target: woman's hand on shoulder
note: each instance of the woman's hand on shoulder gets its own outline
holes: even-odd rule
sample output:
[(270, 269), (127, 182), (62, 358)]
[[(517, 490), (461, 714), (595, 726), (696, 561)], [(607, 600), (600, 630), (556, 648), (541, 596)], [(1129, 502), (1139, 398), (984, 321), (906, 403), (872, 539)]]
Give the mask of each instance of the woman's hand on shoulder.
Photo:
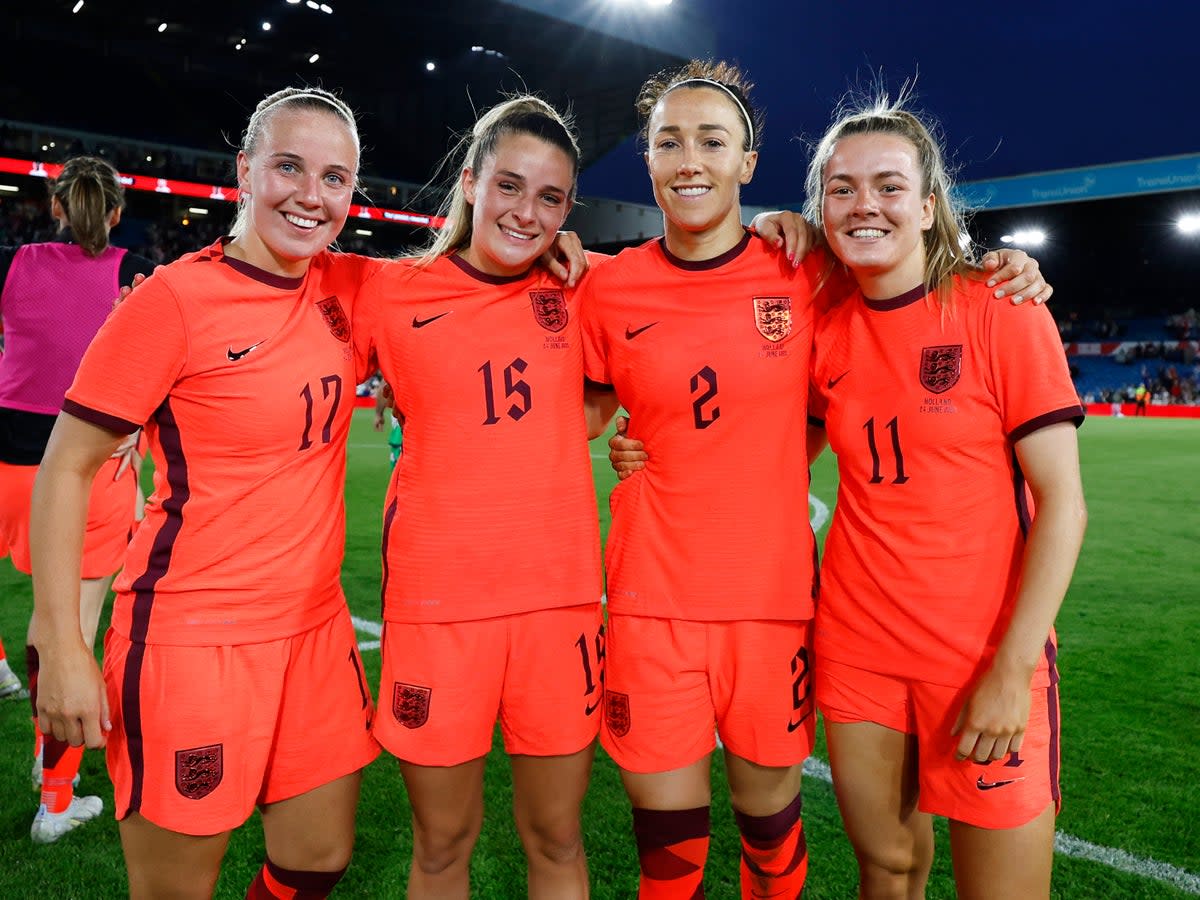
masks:
[(1021, 250), (1012, 247), (987, 252), (981, 261), (981, 270), (970, 276), (977, 280), (986, 280), (988, 287), (996, 287), (994, 294), (997, 298), (1009, 297), (1014, 305), (1031, 299), (1036, 306), (1048, 302), (1053, 292), (1053, 287), (1047, 283), (1041, 273), (1038, 261)]
[(799, 213), (785, 210), (779, 211), (762, 212), (755, 216), (749, 227), (750, 232), (778, 249), (782, 248), (794, 267), (798, 267), (806, 255), (818, 242), (819, 235), (815, 227)]
[(540, 264), (568, 287), (574, 288), (579, 280), (588, 271), (589, 263), (581, 241), (574, 231), (558, 231), (554, 242), (539, 260)]

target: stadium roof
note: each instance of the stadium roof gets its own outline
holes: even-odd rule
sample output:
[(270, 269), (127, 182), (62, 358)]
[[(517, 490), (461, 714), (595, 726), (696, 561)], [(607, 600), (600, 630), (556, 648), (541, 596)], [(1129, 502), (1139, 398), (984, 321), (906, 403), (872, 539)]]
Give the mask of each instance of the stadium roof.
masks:
[[(885, 0), (807, 4), (793, 0), (680, 0), (640, 10), (649, 0), (264, 0), (82, 0), (45, 0), (37, 4), (6, 4), (4, 50), (0, 55), (0, 115), (7, 118), (227, 152), (257, 99), (285, 84), (318, 83), (341, 90), (362, 114), (366, 173), (421, 183), (430, 179), (450, 140), (505, 91), (529, 88), (560, 105), (571, 102), (581, 127), (585, 155), (580, 194), (646, 204), (652, 202), (643, 162), (631, 136), (636, 126), (631, 104), (645, 75), (692, 55), (731, 58), (749, 68), (768, 114), (765, 142), (754, 182), (742, 192), (747, 205), (799, 205), (808, 140), (818, 137), (847, 88), (884, 84), (893, 91), (915, 75), (920, 105), (940, 119), (961, 181), (979, 181), (1039, 172), (1200, 153), (1200, 118), (1191, 110), (1200, 4), (1106, 5), (1070, 0), (1048, 5), (1027, 0), (997, 6), (930, 0), (908, 4)], [(1061, 290), (1059, 304), (1093, 298), (1158, 297), (1171, 308), (1192, 304), (1200, 274), (1200, 245), (1175, 233), (1174, 218), (1200, 211), (1200, 167), (1185, 157), (1162, 181), (1175, 194), (981, 214), (976, 229), (991, 246), (1010, 229), (1044, 227), (1052, 237), (1038, 253)]]
[(631, 143), (620, 144), (636, 127), (631, 102), (644, 76), (689, 55), (732, 57), (750, 69), (768, 113), (767, 139), (756, 180), (743, 196), (751, 203), (798, 200), (804, 149), (792, 139), (818, 136), (846, 88), (881, 81), (893, 89), (915, 75), (921, 103), (941, 119), (965, 181), (1200, 151), (1200, 120), (1187, 109), (1200, 7), (1184, 2), (1109, 7), (1073, 0), (1052, 4), (1022, 1), (993, 7), (940, 0), (903, 4), (887, 0), (806, 4), (790, 0), (678, 0), (650, 8), (647, 0), (395, 0), (205, 0), (83, 0), (49, 0), (33, 4), (8, 4), (0, 77), (0, 107), (5, 117), (220, 149), (223, 135), (235, 139), (247, 112), (262, 95), (285, 84), (305, 81), (342, 89), (363, 115), (368, 167), (378, 173), (419, 182), (428, 179), (451, 134), (470, 126), (473, 105), (490, 106), (501, 91), (528, 87), (575, 108), (585, 143), (585, 193), (646, 202), (644, 170)]

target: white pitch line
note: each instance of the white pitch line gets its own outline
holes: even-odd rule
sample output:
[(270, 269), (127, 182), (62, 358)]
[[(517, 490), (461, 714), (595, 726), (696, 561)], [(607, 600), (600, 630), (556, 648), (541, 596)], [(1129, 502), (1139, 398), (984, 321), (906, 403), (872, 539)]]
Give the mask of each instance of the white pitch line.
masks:
[[(380, 637), (382, 633), (382, 625), (371, 620), (363, 619), (352, 615), (351, 619), (356, 630), (372, 635), (374, 637)], [(376, 642), (374, 647), (378, 647), (378, 642)]]
[[(1200, 895), (1200, 876), (1166, 863), (1139, 857), (1119, 849), (1104, 847), (1061, 832), (1055, 832), (1055, 852), (1066, 857), (1088, 860), (1121, 871), (1169, 884), (1189, 894)], [(803, 774), (830, 783), (832, 779), (829, 765), (811, 756), (804, 761)], [(809, 500), (812, 513), (811, 523), (814, 531), (819, 531), (828, 520), (830, 512), (827, 506), (814, 495), (810, 495)], [(377, 622), (352, 616), (352, 622), (357, 630), (378, 639), (382, 633), (382, 626)], [(360, 651), (380, 649), (379, 639), (359, 642)], [(724, 746), (717, 735), (717, 747)], [(593, 454), (593, 458), (605, 458)]]
[(819, 532), (821, 529), (830, 518), (830, 508), (814, 495), (809, 494), (809, 504), (811, 512), (810, 523), (814, 533)]
[[(1062, 832), (1056, 832), (1054, 846), (1056, 852), (1064, 856), (1091, 861), (1128, 873), (1170, 884), (1187, 893), (1200, 896), (1200, 877), (1171, 865), (1154, 860), (1141, 858), (1122, 850), (1100, 846)], [(805, 760), (803, 768), (804, 775), (832, 783), (830, 767), (821, 760), (811, 757)]]

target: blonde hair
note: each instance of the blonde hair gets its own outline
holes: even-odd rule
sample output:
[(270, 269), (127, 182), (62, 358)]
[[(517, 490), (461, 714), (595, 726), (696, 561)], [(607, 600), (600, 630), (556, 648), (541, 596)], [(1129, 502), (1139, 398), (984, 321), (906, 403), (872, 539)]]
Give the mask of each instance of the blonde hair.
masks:
[[(241, 141), (239, 150), (252, 158), (257, 151), (259, 142), (271, 119), (281, 110), (316, 110), (337, 116), (344, 122), (352, 138), (355, 147), (356, 159), (360, 149), (360, 140), (355, 115), (347, 104), (331, 92), (318, 87), (297, 88), (289, 87), (269, 95), (259, 102), (249, 120)], [(239, 194), (235, 219), (230, 229), (230, 235), (235, 238), (243, 236), (248, 231), (250, 218), (247, 195)]]
[(124, 191), (118, 174), (114, 167), (103, 159), (82, 155), (67, 161), (58, 177), (49, 183), (50, 195), (59, 201), (72, 232), (72, 237), (88, 256), (95, 257), (105, 250), (109, 243), (109, 220), (113, 212), (124, 207)]
[(641, 87), (635, 106), (641, 120), (640, 136), (645, 145), (649, 144), (649, 121), (657, 104), (668, 93), (677, 89), (709, 88), (725, 93), (739, 110), (745, 126), (744, 151), (756, 150), (760, 146), (765, 120), (764, 111), (753, 104), (750, 95), (754, 86), (746, 74), (730, 62), (692, 59), (683, 66), (675, 69), (665, 69), (648, 78)]
[[(824, 234), (823, 204), (825, 169), (841, 140), (853, 135), (872, 134), (894, 135), (909, 142), (915, 150), (921, 177), (921, 196), (933, 195), (933, 224), (923, 235), (925, 258), (923, 281), (928, 291), (935, 292), (943, 311), (952, 312), (951, 283), (953, 276), (972, 270), (978, 265), (966, 226), (966, 211), (952, 196), (953, 184), (935, 128), (920, 115), (905, 108), (912, 95), (906, 84), (894, 102), (882, 91), (872, 98), (844, 101), (835, 113), (835, 120), (818, 143), (807, 171), (805, 216)], [(831, 255), (830, 270), (836, 264)]]
[[(575, 197), (580, 157), (579, 145), (570, 116), (561, 114), (543, 99), (532, 95), (517, 95), (498, 104), (480, 116), (469, 134), (463, 136), (445, 158), (442, 165), (447, 171), (448, 192), (439, 214), (446, 219), (446, 225), (434, 237), (421, 256), (419, 265), (426, 266), (438, 258), (469, 245), (472, 235), (472, 210), (463, 191), (461, 173), (463, 169), (469, 169), (477, 175), (487, 159), (495, 154), (500, 137), (511, 134), (529, 134), (563, 151), (572, 163), (570, 199)], [(455, 166), (452, 162), (462, 154), (462, 165)]]

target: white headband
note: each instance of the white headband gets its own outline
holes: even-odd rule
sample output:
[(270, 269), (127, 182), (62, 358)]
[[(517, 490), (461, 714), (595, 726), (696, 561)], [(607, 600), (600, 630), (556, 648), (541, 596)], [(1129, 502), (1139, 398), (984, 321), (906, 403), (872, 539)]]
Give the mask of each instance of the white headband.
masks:
[(300, 93), (290, 94), (284, 97), (278, 98), (257, 112), (260, 116), (276, 105), (285, 102), (302, 99), (317, 99), (327, 104), (342, 118), (348, 121), (346, 109), (329, 97), (318, 93), (306, 91)]
[(712, 79), (700, 77), (696, 77), (681, 81), (671, 86), (664, 94), (669, 93), (677, 88), (692, 85), (701, 85), (716, 88), (726, 93), (733, 101), (743, 116), (748, 131), (748, 144), (750, 149), (754, 149), (754, 140), (755, 134), (752, 120), (745, 107), (730, 87)]

